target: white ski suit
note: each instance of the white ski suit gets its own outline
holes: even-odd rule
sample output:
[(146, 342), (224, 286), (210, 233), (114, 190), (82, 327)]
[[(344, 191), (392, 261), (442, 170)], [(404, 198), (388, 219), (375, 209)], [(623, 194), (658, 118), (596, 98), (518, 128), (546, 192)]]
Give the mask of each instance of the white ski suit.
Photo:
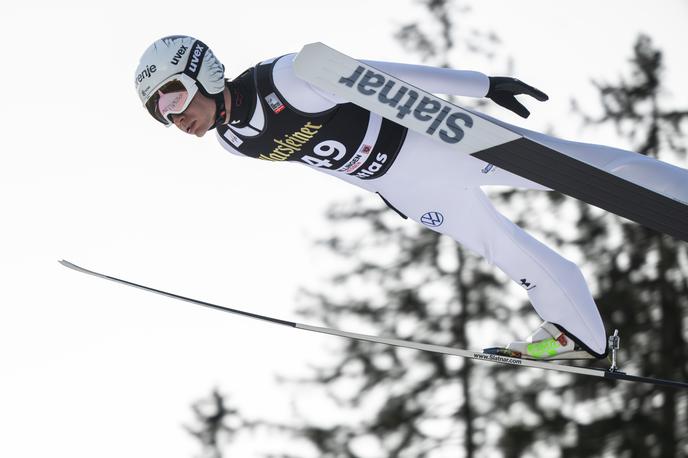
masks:
[[(462, 245), (483, 256), (525, 289), (536, 311), (542, 319), (559, 325), (589, 350), (599, 355), (606, 352), (606, 334), (602, 320), (582, 273), (577, 266), (537, 240), (496, 211), (480, 186), (497, 185), (546, 190), (543, 186), (486, 163), (469, 155), (462, 155), (427, 137), (409, 130), (395, 160), (384, 174), (374, 179), (362, 179), (353, 174), (315, 166), (320, 170), (370, 191), (379, 193), (397, 210), (412, 219), (452, 238)], [(518, 127), (481, 114), (487, 118), (534, 141), (621, 177), (684, 202), (688, 202), (688, 171), (632, 152), (604, 146), (567, 141)], [(483, 98), (489, 90), (489, 79), (483, 73), (394, 63), (365, 61), (370, 65), (431, 93)], [(277, 95), (282, 97), (287, 104), (304, 113), (318, 113), (347, 102), (314, 87), (296, 77), (292, 68), (293, 54), (261, 63), (261, 65), (274, 64), (272, 76)], [(241, 154), (235, 147), (238, 141), (227, 141), (234, 133), (247, 136), (260, 132), (265, 119), (264, 106), (257, 102), (249, 126), (235, 129), (229, 126), (232, 133), (217, 136), (223, 146), (234, 154)], [(379, 116), (371, 114), (370, 126), (379, 121)]]

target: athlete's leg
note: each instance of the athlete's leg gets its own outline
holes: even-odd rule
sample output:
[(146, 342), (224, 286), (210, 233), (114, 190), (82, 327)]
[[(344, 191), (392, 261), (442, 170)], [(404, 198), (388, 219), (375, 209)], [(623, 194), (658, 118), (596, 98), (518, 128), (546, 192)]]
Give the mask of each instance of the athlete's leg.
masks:
[(680, 201), (688, 203), (688, 170), (633, 152), (617, 148), (600, 145), (569, 141), (557, 138), (509, 124), (483, 114), (479, 115), (518, 133), (525, 137), (593, 166), (651, 190)]
[(585, 281), (578, 267), (550, 249), (497, 212), (487, 198), (479, 188), (462, 189), (451, 193), (443, 192), (432, 195), (417, 188), (415, 193), (406, 196), (388, 195), (394, 205), (411, 218), (421, 223), (428, 212), (436, 212), (442, 215), (443, 223), (433, 229), (450, 236), (466, 247), (483, 256), (502, 270), (513, 280), (525, 288), (536, 311), (545, 320), (560, 325), (595, 352), (601, 355), (606, 350), (606, 335), (601, 318)]
[(543, 319), (560, 325), (597, 354), (605, 353), (606, 345), (605, 331), (601, 318), (580, 270), (576, 266), (535, 239), (497, 212), (478, 186), (462, 186), (467, 171), (457, 169), (447, 150), (412, 150), (411, 147), (432, 146), (421, 141), (412, 140), (406, 143), (396, 162), (387, 174), (377, 181), (378, 191), (398, 209), (409, 217), (453, 238), (464, 246), (481, 255), (504, 271), (508, 276), (525, 288), (537, 312)]

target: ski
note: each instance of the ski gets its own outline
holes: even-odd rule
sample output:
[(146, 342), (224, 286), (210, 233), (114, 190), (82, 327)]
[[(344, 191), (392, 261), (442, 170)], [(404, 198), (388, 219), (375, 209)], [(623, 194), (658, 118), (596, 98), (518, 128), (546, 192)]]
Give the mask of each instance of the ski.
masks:
[[(688, 388), (688, 383), (626, 374), (617, 369), (615, 358), (611, 369), (588, 368), (543, 361), (530, 360), (489, 354), (478, 351), (465, 350), (444, 346), (414, 342), (392, 338), (366, 335), (329, 328), (309, 325), (275, 318), (190, 298), (139, 284), (83, 268), (65, 260), (59, 260), (61, 264), (76, 271), (146, 291), (209, 308), (262, 321), (308, 331), (363, 341), (461, 357), (475, 360), (548, 370), (610, 379), (646, 383), (661, 386), (666, 386), (678, 388)], [(618, 341), (614, 351), (618, 349)]]
[(482, 117), (477, 113), (462, 108), (388, 74), (339, 52), (321, 43), (313, 43), (305, 46), (294, 59), (294, 70), (298, 77), (315, 86), (451, 147), (460, 153), (470, 154), (479, 159), (537, 183), (684, 241), (688, 241), (688, 203), (678, 201), (621, 178), (538, 143)]

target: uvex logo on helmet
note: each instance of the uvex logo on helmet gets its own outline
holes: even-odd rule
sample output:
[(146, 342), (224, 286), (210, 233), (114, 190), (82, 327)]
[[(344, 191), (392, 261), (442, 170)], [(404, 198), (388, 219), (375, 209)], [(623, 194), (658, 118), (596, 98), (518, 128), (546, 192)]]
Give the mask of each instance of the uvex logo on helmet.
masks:
[(198, 65), (205, 49), (203, 44), (202, 44), (197, 41), (194, 45), (192, 52), (191, 60), (188, 65), (189, 70), (195, 74), (198, 70)]
[(179, 63), (180, 59), (185, 53), (188, 48), (187, 46), (183, 45), (179, 48), (174, 56), (170, 62), (171, 64), (176, 65)]
[(141, 83), (145, 78), (149, 78), (156, 70), (157, 69), (155, 65), (147, 65), (142, 71), (142, 72), (137, 75), (136, 79), (136, 83), (137, 85)]

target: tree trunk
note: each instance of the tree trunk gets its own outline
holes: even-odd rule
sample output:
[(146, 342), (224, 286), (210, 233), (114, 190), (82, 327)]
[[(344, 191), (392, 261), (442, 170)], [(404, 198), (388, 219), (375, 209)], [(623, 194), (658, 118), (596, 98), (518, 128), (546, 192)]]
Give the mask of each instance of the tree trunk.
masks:
[[(470, 360), (465, 360), (462, 368), (460, 372), (460, 377), (462, 385), (462, 391), (464, 399), (463, 410), (463, 419), (465, 426), (465, 438), (464, 445), (467, 458), (473, 458), (475, 452), (473, 414), (470, 393), (472, 365)], [(456, 249), (459, 264), (456, 272), (458, 292), (457, 293), (461, 306), (460, 312), (458, 318), (459, 322), (457, 327), (459, 338), (459, 344), (461, 348), (467, 348), (468, 342), (466, 329), (469, 317), (468, 310), (468, 303), (469, 299), (468, 294), (469, 288), (466, 287), (463, 277), (465, 262), (465, 255), (461, 249)]]

